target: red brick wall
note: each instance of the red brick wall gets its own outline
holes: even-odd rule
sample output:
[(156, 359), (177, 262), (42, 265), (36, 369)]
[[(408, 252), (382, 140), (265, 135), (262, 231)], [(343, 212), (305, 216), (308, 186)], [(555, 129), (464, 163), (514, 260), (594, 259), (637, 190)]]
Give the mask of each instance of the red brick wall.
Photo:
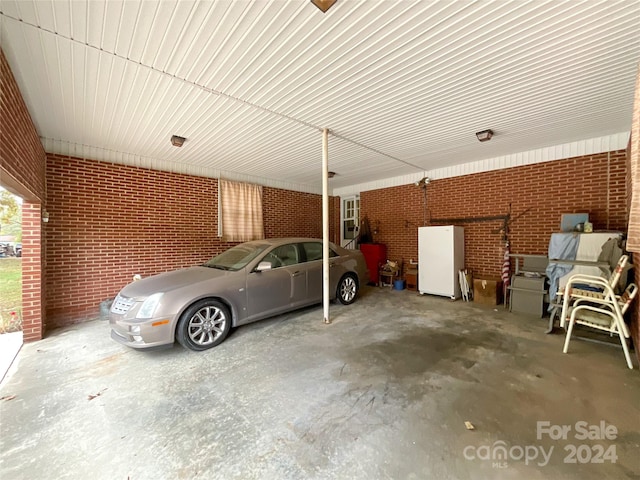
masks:
[[(322, 195), (292, 191), (268, 187), (264, 187), (263, 192), (265, 235), (268, 238), (289, 237), (294, 236), (322, 238)], [(329, 197), (329, 215), (330, 241), (339, 244), (339, 237), (340, 201), (339, 197)]]
[[(626, 230), (626, 150), (567, 159), (432, 181), (427, 187), (426, 213), (424, 207), (424, 191), (413, 184), (361, 193), (361, 215), (368, 217), (372, 231), (378, 221), (380, 233), (373, 240), (386, 244), (389, 259), (403, 260), (405, 265), (412, 259), (417, 259), (417, 228), (425, 224), (436, 224), (433, 219), (463, 218), (506, 215), (511, 207), (513, 222), (510, 229), (511, 253), (547, 255), (550, 234), (559, 230), (561, 213), (588, 212), (595, 229)], [(499, 220), (490, 222), (460, 223), (465, 229), (465, 264), (477, 277), (500, 277), (504, 245), (499, 231), (503, 223)]]
[[(629, 237), (633, 236), (635, 231), (640, 230), (640, 223), (635, 219), (630, 211), (633, 197), (633, 171), (631, 159), (632, 149), (632, 138), (635, 131), (632, 130), (627, 148), (627, 174), (626, 178), (627, 192), (627, 208), (629, 211)], [(640, 340), (640, 299), (638, 299), (631, 305), (630, 322), (630, 331), (634, 345), (638, 347)], [(630, 262), (635, 265), (640, 257), (639, 252), (633, 252), (634, 248), (632, 240), (627, 245), (631, 254)], [(636, 285), (640, 285), (640, 268), (634, 268), (634, 281)], [(635, 350), (639, 363), (640, 361), (640, 348), (636, 348)], [(640, 108), (640, 103), (633, 108)], [(639, 80), (640, 78), (640, 69), (639, 71)]]
[(41, 209), (39, 204), (23, 202), (22, 233), (23, 254), (22, 259), (22, 325), (24, 341), (38, 340), (42, 338), (45, 329), (43, 323), (42, 306), (43, 292), (42, 271), (43, 273), (42, 262), (43, 254), (41, 246)]
[(42, 302), (44, 297), (41, 268), (44, 248), (41, 239), (41, 202), (45, 196), (45, 153), (28, 111), (4, 54), (0, 49), (0, 184), (15, 194), (24, 199), (22, 225), (23, 230), (22, 285), (22, 313), (24, 341), (41, 339), (44, 332), (42, 309)]
[(263, 195), (265, 234), (267, 238), (298, 236), (322, 238), (322, 197), (315, 194), (283, 190), (269, 187), (263, 187)]
[[(51, 220), (44, 227), (47, 244), (46, 284), (47, 288), (47, 324), (56, 327), (92, 318), (98, 314), (100, 301), (113, 297), (137, 272), (144, 276), (201, 263), (232, 245), (218, 240), (217, 180), (49, 154), (47, 164), (47, 202)], [(263, 191), (265, 233), (267, 237), (297, 236), (321, 236), (321, 196), (266, 187)]]
[[(637, 73), (634, 97), (634, 102), (631, 131), (630, 140), (627, 148), (629, 159), (628, 163), (629, 173), (628, 177), (629, 195), (628, 201), (630, 210), (629, 227), (629, 242), (628, 246), (629, 250), (633, 252), (634, 264), (637, 265), (635, 269), (635, 280), (636, 284), (640, 285), (640, 244), (640, 67)], [(640, 363), (640, 298), (636, 298), (633, 310), (633, 314), (631, 326), (631, 332), (634, 342), (636, 355)]]
[(340, 217), (341, 197), (329, 197), (330, 211), (330, 217), (329, 221), (330, 225), (330, 240), (339, 245), (341, 240), (340, 235)]
[(45, 153), (28, 111), (6, 59), (4, 53), (0, 49), (0, 117), (1, 121), (0, 136), (0, 171), (2, 171), (2, 183), (14, 193), (29, 200), (40, 200), (44, 199), (45, 171)]

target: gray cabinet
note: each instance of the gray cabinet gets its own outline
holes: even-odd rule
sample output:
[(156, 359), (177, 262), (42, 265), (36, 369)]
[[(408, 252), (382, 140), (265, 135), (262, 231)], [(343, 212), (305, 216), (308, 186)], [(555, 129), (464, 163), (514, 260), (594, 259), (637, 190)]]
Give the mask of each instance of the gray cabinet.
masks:
[(545, 274), (548, 263), (548, 257), (540, 255), (525, 255), (511, 254), (510, 257), (515, 258), (516, 264), (515, 273), (512, 277), (509, 289), (510, 294), (509, 299), (510, 311), (520, 313), (543, 317), (545, 313), (545, 302), (548, 302), (547, 278)]
[(513, 275), (510, 289), (510, 310), (513, 312), (528, 314), (537, 316), (541, 318), (544, 314), (544, 307), (546, 291), (545, 286), (546, 277), (543, 276), (539, 278)]

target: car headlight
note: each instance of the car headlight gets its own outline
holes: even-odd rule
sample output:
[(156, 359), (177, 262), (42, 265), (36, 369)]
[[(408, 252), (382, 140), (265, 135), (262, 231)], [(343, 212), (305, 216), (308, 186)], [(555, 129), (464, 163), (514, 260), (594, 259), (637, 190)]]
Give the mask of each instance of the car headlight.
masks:
[(144, 300), (141, 306), (136, 315), (136, 318), (140, 319), (147, 318), (152, 318), (157, 307), (163, 294), (164, 293), (155, 293)]

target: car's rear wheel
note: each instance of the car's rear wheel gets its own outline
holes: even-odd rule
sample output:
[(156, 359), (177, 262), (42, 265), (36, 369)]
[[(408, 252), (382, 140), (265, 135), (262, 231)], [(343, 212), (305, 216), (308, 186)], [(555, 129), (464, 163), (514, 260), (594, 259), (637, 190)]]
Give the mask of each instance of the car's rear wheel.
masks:
[(337, 297), (340, 302), (345, 305), (351, 304), (355, 301), (358, 291), (358, 284), (356, 278), (353, 274), (347, 274), (341, 278), (337, 288)]
[(226, 338), (231, 326), (231, 316), (227, 307), (222, 303), (216, 300), (201, 300), (188, 308), (184, 313), (178, 323), (176, 333), (176, 337), (179, 343), (184, 347), (192, 350), (199, 351), (205, 350), (213, 347), (221, 343)]

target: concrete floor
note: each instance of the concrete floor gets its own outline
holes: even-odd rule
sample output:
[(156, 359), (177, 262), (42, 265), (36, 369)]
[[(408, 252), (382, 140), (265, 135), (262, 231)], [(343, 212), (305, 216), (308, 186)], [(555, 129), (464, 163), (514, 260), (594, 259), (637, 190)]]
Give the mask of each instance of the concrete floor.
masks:
[[(177, 347), (157, 352), (138, 352), (116, 344), (109, 338), (108, 323), (98, 320), (56, 331), (43, 341), (24, 345), (0, 389), (0, 478), (5, 479), (300, 479), (555, 479), (559, 478), (602, 479), (640, 478), (640, 373), (626, 367), (621, 349), (574, 339), (569, 354), (561, 354), (562, 335), (545, 335), (546, 320), (513, 315), (503, 309), (369, 286), (354, 306), (331, 305), (333, 325), (323, 325), (321, 306), (236, 329), (222, 345), (204, 353), (193, 353)], [(547, 421), (552, 433), (566, 425), (569, 429), (565, 439), (552, 439), (544, 430), (538, 439), (537, 422)], [(581, 439), (582, 425), (583, 421), (595, 439)], [(507, 454), (502, 460), (486, 459), (503, 451)], [(465, 421), (471, 422), (476, 430), (466, 430)]]

